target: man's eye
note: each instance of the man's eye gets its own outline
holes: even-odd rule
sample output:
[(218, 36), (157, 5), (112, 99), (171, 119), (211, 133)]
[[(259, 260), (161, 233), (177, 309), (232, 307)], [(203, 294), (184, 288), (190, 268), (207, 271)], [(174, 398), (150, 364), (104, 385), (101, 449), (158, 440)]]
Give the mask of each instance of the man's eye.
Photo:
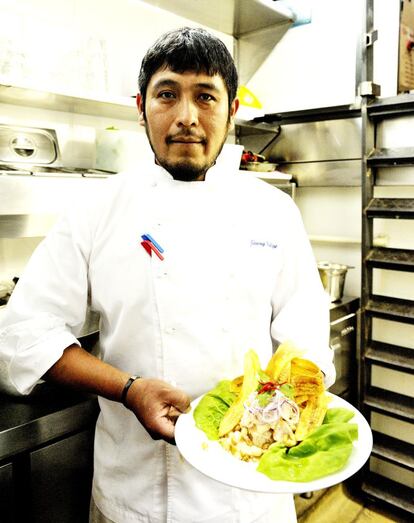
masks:
[(175, 97), (174, 93), (170, 91), (163, 91), (158, 94), (158, 97), (164, 99), (168, 99), (166, 100), (173, 99)]
[(203, 93), (199, 95), (199, 99), (204, 102), (214, 101), (214, 97), (211, 95), (207, 93)]

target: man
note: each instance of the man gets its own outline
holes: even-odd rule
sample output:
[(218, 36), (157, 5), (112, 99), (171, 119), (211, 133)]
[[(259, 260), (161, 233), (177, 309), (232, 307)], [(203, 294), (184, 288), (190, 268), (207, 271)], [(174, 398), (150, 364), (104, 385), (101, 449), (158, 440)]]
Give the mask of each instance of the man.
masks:
[[(245, 522), (296, 521), (292, 496), (245, 492), (206, 478), (182, 459), (173, 443), (175, 422), (179, 414), (187, 410), (191, 400), (211, 389), (220, 379), (240, 375), (246, 350), (255, 348), (264, 366), (279, 343), (289, 338), (304, 348), (325, 373), (328, 386), (335, 378), (328, 343), (328, 306), (298, 211), (289, 196), (249, 176), (224, 170), (219, 156), (237, 111), (237, 75), (232, 58), (222, 42), (203, 30), (185, 28), (162, 36), (144, 57), (139, 77), (138, 111), (154, 155), (146, 161), (137, 163), (136, 170), (116, 176), (94, 202), (76, 205), (65, 215), (35, 252), (10, 300), (0, 342), (4, 389), (27, 395), (41, 378), (98, 394), (101, 409), (96, 432), (92, 514), (95, 521), (133, 522)], [(100, 359), (84, 351), (76, 341), (88, 303), (101, 314)]]

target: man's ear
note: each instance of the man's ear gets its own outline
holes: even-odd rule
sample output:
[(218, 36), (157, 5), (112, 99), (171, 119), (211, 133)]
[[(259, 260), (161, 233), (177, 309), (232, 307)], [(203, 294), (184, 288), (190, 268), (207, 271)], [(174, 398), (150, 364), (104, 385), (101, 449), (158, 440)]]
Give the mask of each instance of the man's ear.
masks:
[(229, 114), (229, 128), (230, 130), (234, 128), (234, 122), (235, 116), (239, 107), (239, 99), (237, 98), (235, 98), (230, 107)]
[(139, 92), (136, 96), (136, 102), (139, 116), (138, 121), (141, 126), (145, 126), (144, 106), (143, 99), (142, 95)]

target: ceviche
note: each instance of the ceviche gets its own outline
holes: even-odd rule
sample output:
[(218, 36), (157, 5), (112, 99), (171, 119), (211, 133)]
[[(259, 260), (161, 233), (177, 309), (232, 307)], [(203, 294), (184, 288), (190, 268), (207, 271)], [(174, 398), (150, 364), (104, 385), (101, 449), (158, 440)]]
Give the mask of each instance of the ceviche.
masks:
[(328, 409), (330, 396), (325, 391), (322, 372), (313, 362), (301, 357), (302, 353), (292, 344), (288, 342), (280, 345), (265, 369), (261, 369), (259, 359), (254, 350), (246, 352), (244, 364), (244, 375), (232, 380), (224, 380), (202, 398), (194, 412), (196, 426), (205, 432), (209, 439), (218, 441), (224, 449), (240, 460), (258, 463), (257, 470), (276, 480), (281, 479), (289, 481), (309, 481), (342, 469), (348, 460), (353, 447), (353, 442), (358, 436), (357, 425), (349, 422), (353, 415), (352, 411), (341, 408)]

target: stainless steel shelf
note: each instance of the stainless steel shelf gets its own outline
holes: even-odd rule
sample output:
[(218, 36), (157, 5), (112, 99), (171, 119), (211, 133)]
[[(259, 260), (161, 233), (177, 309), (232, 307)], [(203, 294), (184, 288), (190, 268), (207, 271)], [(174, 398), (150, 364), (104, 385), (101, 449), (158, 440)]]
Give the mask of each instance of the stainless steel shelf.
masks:
[(250, 135), (268, 133), (277, 133), (279, 126), (277, 123), (257, 122), (254, 120), (244, 120), (236, 118), (235, 121), (235, 126), (240, 127), (241, 133), (240, 131), (239, 136), (243, 136)]
[(376, 247), (371, 249), (365, 259), (366, 263), (371, 267), (376, 268), (409, 272), (414, 272), (414, 250), (408, 250)]
[(410, 165), (414, 165), (414, 147), (407, 147), (405, 148), (384, 148), (376, 149), (371, 153), (367, 159), (368, 166), (383, 167), (395, 166)]
[[(412, 515), (414, 511), (414, 504), (413, 499), (414, 493), (414, 489), (408, 487), (400, 483), (387, 479), (380, 475), (371, 472), (363, 483), (362, 486), (362, 491), (371, 497), (382, 502), (402, 510)], [(404, 518), (408, 516), (406, 513), (401, 521), (407, 521), (409, 520)]]
[[(136, 104), (134, 96), (128, 97), (93, 97), (89, 95), (49, 92), (30, 87), (4, 84), (0, 83), (0, 103), (73, 113), (113, 118), (124, 120), (137, 121), (138, 117)], [(252, 134), (275, 133), (278, 128), (278, 124), (248, 120), (236, 119), (234, 124), (238, 127), (243, 129), (242, 135)]]
[(414, 470), (414, 445), (391, 437), (373, 430), (373, 438), (374, 442), (373, 447), (372, 454), (391, 463), (396, 464), (410, 470)]
[(0, 215), (0, 238), (17, 238), (44, 237), (48, 233), (56, 221), (56, 216), (47, 214), (31, 214), (7, 215)]
[(378, 99), (367, 107), (368, 114), (370, 118), (377, 120), (394, 117), (400, 117), (406, 115), (414, 114), (414, 94), (400, 94), (396, 96)]
[(366, 348), (365, 359), (369, 363), (391, 368), (405, 372), (414, 372), (414, 350), (408, 348), (376, 341), (371, 341)]
[(375, 411), (410, 422), (414, 422), (414, 406), (411, 398), (405, 395), (399, 394), (375, 387), (370, 387), (367, 392), (363, 401), (363, 404), (367, 407)]
[(365, 210), (367, 218), (379, 218), (402, 219), (414, 219), (414, 199), (410, 198), (375, 198), (370, 200)]
[(378, 295), (372, 295), (365, 305), (365, 313), (375, 317), (387, 319), (393, 321), (398, 321), (404, 323), (414, 324), (414, 301)]
[(255, 31), (274, 26), (289, 25), (295, 20), (295, 16), (290, 8), (281, 0), (276, 2), (271, 0), (198, 0), (194, 1), (182, 0), (143, 0), (147, 3), (199, 23), (203, 25), (238, 38), (245, 36)]
[(0, 101), (3, 103), (64, 112), (83, 114), (126, 120), (137, 120), (138, 116), (134, 98), (123, 97), (93, 98), (79, 94), (79, 96), (63, 93), (56, 93), (39, 90), (29, 87), (0, 84)]

